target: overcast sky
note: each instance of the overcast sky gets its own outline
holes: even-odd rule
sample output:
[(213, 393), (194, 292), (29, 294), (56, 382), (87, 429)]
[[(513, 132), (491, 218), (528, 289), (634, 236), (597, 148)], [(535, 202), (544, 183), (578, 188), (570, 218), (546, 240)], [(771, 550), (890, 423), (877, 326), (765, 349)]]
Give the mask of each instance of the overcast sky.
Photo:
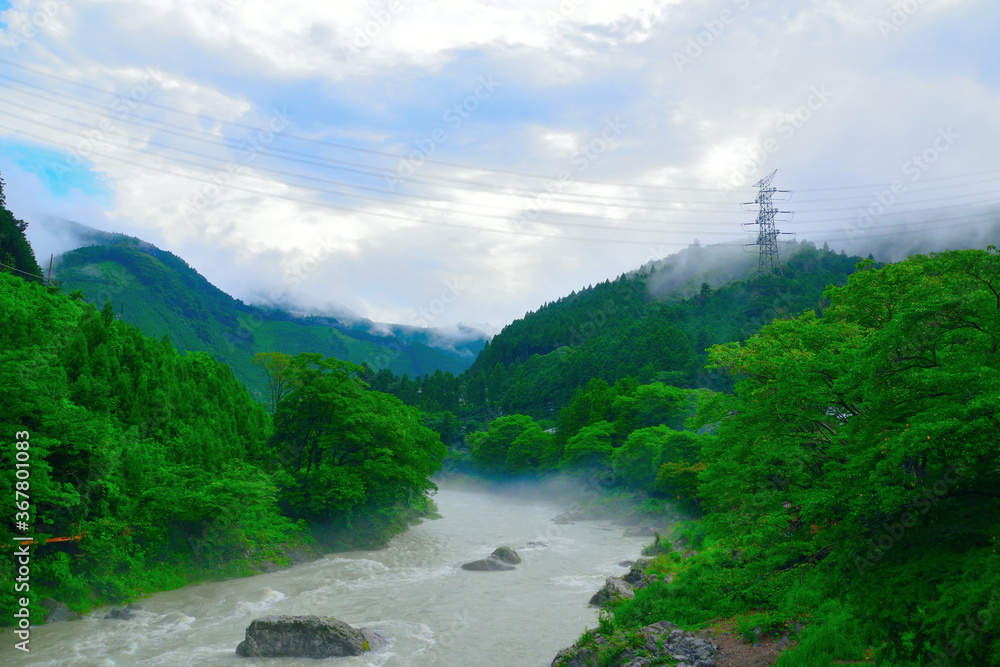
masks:
[(258, 0), (0, 0), (0, 162), (9, 208), (26, 221), (41, 262), (71, 241), (46, 235), (43, 221), (56, 216), (141, 237), (181, 256), (219, 287), (239, 298), (328, 312), (339, 305), (374, 320), (433, 325), (489, 323), (498, 328), (544, 303), (690, 244), (753, 241), (741, 223), (755, 221), (754, 183), (774, 170), (779, 210), (779, 227), (801, 239), (885, 256), (927, 246), (926, 232), (934, 228), (939, 247), (985, 244), (1000, 194), (1000, 48), (1000, 4), (993, 0), (815, 0), (811, 2), (586, 0), (393, 0), (386, 2), (281, 2)]

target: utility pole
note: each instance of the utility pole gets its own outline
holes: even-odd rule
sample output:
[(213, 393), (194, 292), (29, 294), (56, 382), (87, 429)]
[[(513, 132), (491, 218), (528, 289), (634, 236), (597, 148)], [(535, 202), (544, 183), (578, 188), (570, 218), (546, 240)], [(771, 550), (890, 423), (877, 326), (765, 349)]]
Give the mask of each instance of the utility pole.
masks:
[(759, 191), (754, 202), (745, 202), (743, 206), (757, 204), (759, 208), (757, 219), (751, 223), (744, 223), (744, 227), (755, 225), (759, 228), (756, 243), (744, 245), (759, 247), (758, 277), (765, 274), (782, 274), (779, 261), (777, 238), (780, 234), (788, 234), (788, 232), (781, 232), (775, 229), (775, 214), (790, 214), (790, 211), (777, 211), (772, 202), (772, 196), (776, 193), (791, 193), (786, 190), (778, 190), (769, 186), (777, 171), (776, 169), (755, 184)]
[(51, 285), (51, 279), (52, 267), (54, 255), (54, 253), (50, 255), (50, 261), (47, 278), (47, 285)]

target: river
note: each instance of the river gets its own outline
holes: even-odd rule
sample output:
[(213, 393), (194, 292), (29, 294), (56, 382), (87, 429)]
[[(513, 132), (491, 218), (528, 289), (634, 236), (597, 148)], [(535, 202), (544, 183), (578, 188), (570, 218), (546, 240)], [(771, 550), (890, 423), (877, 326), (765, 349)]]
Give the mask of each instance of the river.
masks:
[[(319, 664), (313, 659), (240, 659), (233, 652), (254, 617), (279, 614), (332, 616), (357, 626), (368, 625), (390, 640), (387, 649), (356, 658), (333, 659), (344, 667), (378, 666), (503, 667), (547, 667), (558, 650), (573, 643), (585, 628), (597, 626), (597, 612), (586, 603), (608, 575), (625, 573), (618, 561), (636, 558), (646, 538), (624, 538), (622, 528), (607, 521), (585, 521), (559, 527), (549, 520), (564, 510), (566, 503), (518, 492), (503, 492), (462, 479), (444, 482), (435, 498), (443, 518), (422, 523), (395, 537), (385, 549), (334, 554), (282, 571), (245, 578), (190, 586), (141, 599), (144, 608), (130, 621), (102, 620), (107, 609), (96, 610), (81, 620), (33, 627), (30, 656), (15, 650), (9, 628), (3, 634), (0, 664), (63, 665), (103, 667), (143, 665), (188, 666), (242, 665), (294, 667)], [(500, 545), (511, 545), (524, 559), (516, 571), (473, 572), (460, 569), (461, 563), (484, 557)]]

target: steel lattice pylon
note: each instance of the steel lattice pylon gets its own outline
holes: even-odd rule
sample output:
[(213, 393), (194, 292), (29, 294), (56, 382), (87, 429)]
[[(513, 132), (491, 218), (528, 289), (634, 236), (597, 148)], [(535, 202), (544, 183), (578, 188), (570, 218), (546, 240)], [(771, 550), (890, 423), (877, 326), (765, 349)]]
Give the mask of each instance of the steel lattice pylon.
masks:
[(780, 191), (770, 186), (777, 170), (775, 170), (755, 184), (759, 191), (754, 202), (746, 202), (745, 205), (757, 204), (759, 208), (757, 219), (752, 223), (744, 223), (745, 226), (754, 225), (758, 226), (758, 234), (756, 242), (747, 246), (759, 246), (758, 276), (766, 274), (782, 274), (779, 259), (777, 237), (783, 233), (775, 229), (775, 216), (779, 213), (791, 213), (776, 210), (772, 202), (772, 197), (775, 193), (788, 191)]

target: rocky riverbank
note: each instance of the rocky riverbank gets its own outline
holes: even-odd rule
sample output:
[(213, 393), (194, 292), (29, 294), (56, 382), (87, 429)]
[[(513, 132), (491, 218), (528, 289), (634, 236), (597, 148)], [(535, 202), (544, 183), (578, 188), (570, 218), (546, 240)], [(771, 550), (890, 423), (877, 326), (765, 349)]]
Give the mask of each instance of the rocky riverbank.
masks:
[[(591, 630), (586, 631), (577, 643), (558, 652), (550, 667), (645, 667), (668, 664), (678, 667), (766, 667), (773, 665), (780, 653), (791, 645), (790, 635), (786, 633), (780, 637), (760, 637), (753, 643), (744, 642), (730, 625), (723, 624), (703, 632), (686, 632), (671, 622), (663, 620), (632, 631), (616, 631), (610, 635)], [(634, 598), (637, 591), (656, 581), (658, 576), (645, 572), (653, 560), (644, 558), (631, 564), (629, 572), (621, 577), (608, 577), (604, 586), (592, 596), (589, 603), (609, 610), (615, 602)]]
[[(716, 667), (717, 644), (703, 636), (684, 631), (668, 621), (663, 621), (646, 626), (633, 633), (617, 632), (610, 636), (594, 631), (587, 631), (575, 645), (559, 651), (550, 667), (592, 667), (600, 664), (612, 667), (643, 667), (662, 663), (663, 658), (675, 661), (678, 666), (693, 667)], [(652, 563), (649, 559), (640, 559), (631, 565), (628, 573), (622, 577), (608, 577), (605, 584), (590, 600), (591, 605), (608, 607), (618, 600), (635, 598), (635, 590), (641, 590), (658, 579), (644, 570)]]
[(637, 633), (622, 634), (618, 633), (608, 637), (598, 632), (589, 632), (576, 644), (559, 652), (550, 667), (595, 667), (602, 664), (611, 667), (645, 667), (656, 664), (663, 664), (664, 658), (676, 661), (677, 667), (717, 667), (718, 646), (710, 640), (695, 633), (684, 632), (671, 622), (663, 621), (641, 628)]

